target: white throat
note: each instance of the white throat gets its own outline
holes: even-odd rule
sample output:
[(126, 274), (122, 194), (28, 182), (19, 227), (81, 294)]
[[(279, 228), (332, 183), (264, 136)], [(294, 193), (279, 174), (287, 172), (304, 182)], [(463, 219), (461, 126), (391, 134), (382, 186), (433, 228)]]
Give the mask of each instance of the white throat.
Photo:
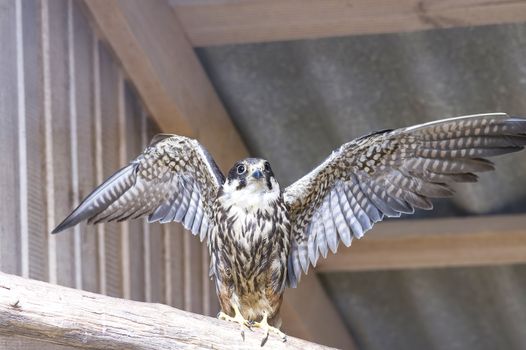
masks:
[(259, 209), (269, 208), (280, 197), (280, 189), (279, 185), (275, 179), (271, 178), (272, 189), (268, 189), (265, 181), (250, 181), (245, 187), (238, 189), (239, 184), (239, 180), (235, 179), (229, 182), (227, 181), (223, 186), (223, 194), (220, 198), (220, 200), (224, 206), (240, 209), (246, 212), (248, 212)]

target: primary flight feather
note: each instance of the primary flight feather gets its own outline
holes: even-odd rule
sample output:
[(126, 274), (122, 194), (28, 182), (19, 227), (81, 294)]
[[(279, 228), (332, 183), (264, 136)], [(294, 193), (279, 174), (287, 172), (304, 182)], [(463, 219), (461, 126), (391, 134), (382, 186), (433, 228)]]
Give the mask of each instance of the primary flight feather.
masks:
[(210, 275), (214, 279), (221, 308), (219, 317), (252, 327), (257, 326), (284, 336), (278, 329), (280, 325), (279, 311), (285, 286), (296, 287), (302, 273), (307, 273), (310, 265), (315, 266), (320, 256), (326, 257), (329, 250), (335, 253), (340, 242), (349, 247), (353, 238), (361, 238), (374, 224), (386, 217), (397, 217), (404, 213), (413, 213), (415, 208), (432, 209), (430, 198), (452, 196), (451, 184), (459, 182), (476, 182), (476, 173), (494, 169), (492, 163), (484, 158), (521, 150), (526, 144), (526, 119), (509, 117), (501, 112), (447, 119), (400, 129), (383, 131), (364, 136), (343, 145), (311, 172), (285, 189), (280, 188), (268, 160), (249, 158), (236, 162), (225, 178), (210, 155), (196, 140), (174, 135), (157, 135), (142, 154), (95, 189), (52, 233), (56, 233), (85, 220), (95, 223), (126, 220), (146, 216), (150, 222), (179, 222), (208, 245), (210, 256)]

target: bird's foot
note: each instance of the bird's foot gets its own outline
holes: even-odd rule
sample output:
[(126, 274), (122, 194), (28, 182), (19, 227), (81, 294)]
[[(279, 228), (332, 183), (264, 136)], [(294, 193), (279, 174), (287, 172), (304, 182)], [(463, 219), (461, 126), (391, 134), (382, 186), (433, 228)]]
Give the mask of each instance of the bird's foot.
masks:
[(270, 332), (271, 332), (277, 335), (281, 338), (283, 342), (286, 342), (287, 338), (287, 336), (277, 328), (269, 325), (268, 322), (268, 317), (267, 313), (263, 313), (263, 319), (259, 322), (254, 322), (251, 326), (256, 328), (260, 328), (264, 330), (265, 334), (265, 335), (261, 342), (261, 346), (264, 346), (268, 339)]
[(234, 310), (235, 314), (234, 317), (232, 317), (228, 315), (223, 312), (222, 311), (218, 313), (217, 318), (223, 320), (231, 322), (237, 323), (240, 325), (241, 331), (241, 335), (244, 342), (245, 338), (245, 327), (251, 330), (251, 328), (253, 324), (253, 322), (246, 320), (241, 314), (238, 308), (234, 306)]

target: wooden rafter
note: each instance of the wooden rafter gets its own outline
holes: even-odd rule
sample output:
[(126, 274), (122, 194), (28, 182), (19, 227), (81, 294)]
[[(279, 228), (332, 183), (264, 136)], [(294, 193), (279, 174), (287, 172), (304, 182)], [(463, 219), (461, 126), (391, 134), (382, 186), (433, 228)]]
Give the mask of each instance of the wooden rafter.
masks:
[(219, 99), (178, 22), (169, 4), (164, 1), (120, 0), (86, 0), (85, 4), (104, 36), (123, 65), (127, 74), (133, 82), (150, 113), (157, 122), (163, 132), (169, 132), (198, 138), (211, 152), (222, 169), (228, 168), (237, 160), (246, 156), (248, 152)]
[(250, 0), (199, 1), (195, 2), (172, 0), (178, 18), (186, 31), (190, 41), (195, 46), (203, 46), (302, 39), (367, 34), (414, 31), (441, 28), (521, 22), (526, 21), (526, 1), (494, 0), (444, 0), (440, 1), (418, 0)]
[(467, 266), (526, 263), (526, 215), (507, 215), (505, 216), (496, 216), (469, 218), (415, 220), (400, 220), (379, 224), (360, 241), (355, 240), (350, 248), (340, 248), (338, 254), (329, 256), (326, 260), (319, 261), (316, 270), (320, 272), (376, 270), (411, 268)]

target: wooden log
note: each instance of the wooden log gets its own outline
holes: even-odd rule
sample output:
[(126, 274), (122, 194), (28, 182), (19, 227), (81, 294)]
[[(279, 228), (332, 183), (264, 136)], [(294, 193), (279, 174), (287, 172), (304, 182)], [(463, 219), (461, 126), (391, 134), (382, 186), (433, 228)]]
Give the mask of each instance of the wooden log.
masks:
[[(166, 305), (145, 303), (115, 298), (28, 279), (0, 272), (0, 336), (21, 336), (35, 340), (80, 348), (131, 349), (165, 349), (184, 348), (229, 349), (241, 347), (249, 347), (260, 348), (260, 343), (264, 335), (262, 330), (245, 331), (245, 342), (241, 337), (238, 325), (228, 322), (179, 310)], [(269, 349), (330, 349), (317, 344), (290, 337), (285, 344), (272, 333), (265, 347)]]

